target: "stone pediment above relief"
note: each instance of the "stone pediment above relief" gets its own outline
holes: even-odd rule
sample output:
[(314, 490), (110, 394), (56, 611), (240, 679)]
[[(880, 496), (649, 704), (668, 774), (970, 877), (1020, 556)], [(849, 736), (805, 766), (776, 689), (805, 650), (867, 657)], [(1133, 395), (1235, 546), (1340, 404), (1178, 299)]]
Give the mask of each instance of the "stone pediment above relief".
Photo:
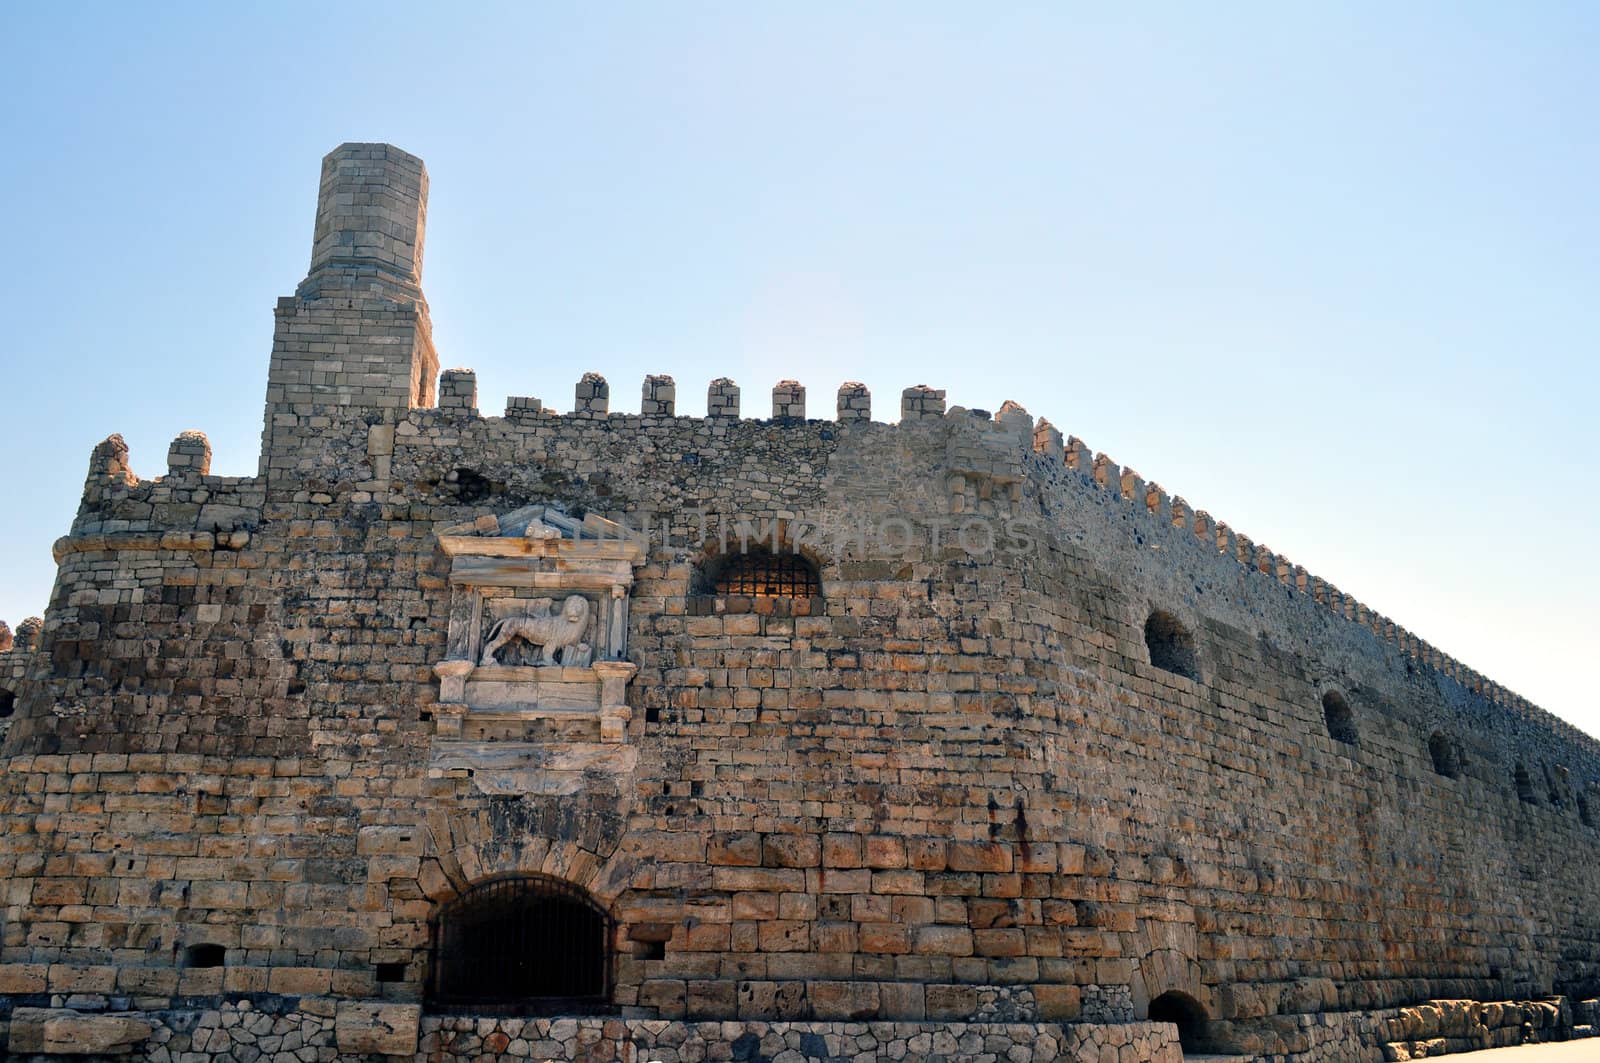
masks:
[(457, 764), (474, 749), (493, 747), (494, 759), (501, 761), (518, 746), (561, 744), (572, 746), (624, 743), (631, 712), (626, 703), (626, 688), (637, 669), (627, 658), (628, 605), (635, 567), (644, 562), (644, 542), (620, 525), (589, 514), (579, 519), (550, 506), (532, 506), (441, 530), (437, 541), (451, 560), (449, 578), (451, 601), (446, 657), (433, 666), (440, 683), (435, 729), (435, 761)]

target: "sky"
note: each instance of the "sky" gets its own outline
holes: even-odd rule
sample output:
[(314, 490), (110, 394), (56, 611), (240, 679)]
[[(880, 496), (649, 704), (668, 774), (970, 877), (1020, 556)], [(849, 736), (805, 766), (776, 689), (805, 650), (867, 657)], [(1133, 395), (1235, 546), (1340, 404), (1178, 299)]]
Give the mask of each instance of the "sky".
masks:
[(1600, 735), (1600, 703), (1588, 671), (1600, 656), (1600, 492), (1592, 469), (1599, 332), (1600, 6), (1588, 3), (1076, 4), (630, 4), (408, 5), (0, 5), (0, 200), (6, 208), (0, 286), (9, 325), (0, 346), (0, 619), (42, 614), (54, 574), (49, 545), (70, 527), (93, 443), (120, 431), (141, 476), (161, 475), (170, 438), (193, 427), (210, 435), (217, 474), (255, 472), (274, 304), (306, 274), (320, 157), (343, 141), (389, 141), (426, 160), (432, 182), (424, 279), (442, 365), (474, 367), (486, 413), (518, 393), (566, 410), (585, 369), (610, 379), (614, 409), (634, 410), (645, 373), (673, 374), (681, 413), (702, 413), (707, 380), (735, 377), (752, 412), (778, 379), (798, 377), (825, 413), (840, 381), (868, 383), (881, 420), (897, 416), (900, 389), (920, 382), (947, 389), (950, 403), (993, 410), (1011, 398), (1588, 732)]

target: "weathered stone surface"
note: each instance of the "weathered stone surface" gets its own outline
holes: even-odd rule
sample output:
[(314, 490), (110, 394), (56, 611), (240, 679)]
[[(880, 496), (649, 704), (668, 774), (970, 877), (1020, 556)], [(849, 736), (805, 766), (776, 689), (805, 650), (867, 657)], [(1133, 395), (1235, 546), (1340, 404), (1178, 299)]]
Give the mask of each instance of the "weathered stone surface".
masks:
[(9, 1048), (12, 1054), (36, 1053), (50, 1055), (125, 1055), (151, 1035), (154, 1027), (140, 1015), (116, 1014), (86, 1014), (70, 1009), (22, 1007), (11, 1014)]
[(421, 1018), (421, 1007), (416, 1005), (385, 1003), (340, 1002), (335, 1013), (334, 1027), (337, 1046), (341, 1052), (355, 1054), (409, 1055), (416, 1052)]

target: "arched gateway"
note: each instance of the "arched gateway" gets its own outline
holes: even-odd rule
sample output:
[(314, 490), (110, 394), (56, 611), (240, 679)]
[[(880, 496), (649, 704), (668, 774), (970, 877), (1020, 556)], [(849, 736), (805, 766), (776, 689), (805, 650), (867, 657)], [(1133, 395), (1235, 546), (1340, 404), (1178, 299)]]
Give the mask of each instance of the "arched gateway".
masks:
[(479, 883), (440, 909), (433, 928), (434, 949), (429, 990), (430, 1003), (440, 1008), (465, 1007), (532, 1014), (605, 1011), (610, 991), (610, 946), (613, 923), (607, 912), (586, 892), (566, 882), (543, 876), (514, 876)]

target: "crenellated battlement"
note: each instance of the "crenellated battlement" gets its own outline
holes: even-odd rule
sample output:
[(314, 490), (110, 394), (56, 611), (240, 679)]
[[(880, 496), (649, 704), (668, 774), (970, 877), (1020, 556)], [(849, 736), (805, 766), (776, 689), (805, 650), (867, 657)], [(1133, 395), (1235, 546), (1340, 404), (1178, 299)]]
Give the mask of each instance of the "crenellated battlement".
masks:
[[(387, 144), (344, 144), (324, 158), (311, 268), (294, 299), (284, 301), (274, 351), (261, 468), (312, 473), (319, 460), (318, 409), (331, 403), (373, 409), (387, 421), (406, 410), (434, 407), (433, 366), (437, 366), (420, 286), (428, 181), (422, 161)], [(995, 416), (995, 426), (1028, 420), (1033, 450), (1079, 474), (1162, 524), (1186, 529), (1241, 565), (1363, 628), (1472, 691), (1521, 714), (1541, 712), (1530, 702), (1473, 670), (1321, 578), (1163, 488), (1041, 419), (1035, 426), (1022, 408), (1008, 401)], [(452, 369), (438, 375), (437, 410), (459, 416), (478, 417), (476, 375), (470, 369)], [(571, 417), (589, 420), (630, 416), (612, 411), (610, 385), (600, 373), (585, 372), (575, 385)], [(946, 411), (945, 392), (920, 384), (901, 392), (900, 423), (968, 413), (959, 407)], [(643, 380), (638, 418), (678, 418), (674, 378), (652, 374)], [(785, 379), (771, 388), (771, 420), (782, 425), (808, 422), (805, 385)], [(870, 391), (858, 382), (845, 382), (837, 393), (835, 419), (842, 424), (873, 424)], [(741, 419), (740, 386), (729, 378), (717, 378), (707, 386), (706, 417), (722, 422)], [(561, 415), (537, 398), (518, 396), (507, 400), (504, 418), (518, 424)], [(176, 441), (169, 462), (174, 474), (208, 466), (210, 448)], [(391, 302), (328, 309), (345, 317), (318, 319), (329, 293), (381, 297)], [(114, 454), (100, 457), (103, 482), (120, 475)], [(371, 346), (357, 339), (378, 326)], [(298, 386), (284, 387), (290, 375)]]
[(168, 453), (168, 477), (203, 477), (209, 475), (212, 452), (208, 438), (202, 431), (190, 430), (181, 433), (170, 445)]
[(1132, 468), (1121, 466), (1104, 453), (1092, 451), (1084, 441), (1073, 435), (1063, 445), (1058, 431), (1043, 420), (1034, 435), (1034, 449), (1052, 463), (1058, 459), (1088, 482), (1157, 524), (1187, 531), (1204, 547), (1236, 562), (1242, 569), (1309, 600), (1344, 621), (1367, 630), (1409, 658), (1436, 671), (1472, 693), (1529, 720), (1553, 729), (1569, 740), (1600, 752), (1600, 741), (1457, 660), (1319, 576), (1200, 509), (1193, 508), (1182, 496), (1170, 495), (1159, 483), (1146, 481)]
[[(1058, 463), (1157, 525), (1186, 530), (1219, 555), (1233, 559), (1241, 568), (1309, 600), (1344, 621), (1367, 630), (1409, 658), (1436, 671), (1472, 693), (1525, 718), (1552, 727), (1570, 739), (1600, 750), (1595, 739), (1446, 653), (1328, 581), (1152, 481), (1073, 436), (1066, 436), (1047, 419), (1036, 422), (1020, 404), (1007, 400), (995, 415), (958, 406), (946, 408), (945, 391), (918, 384), (902, 391), (899, 424), (914, 425), (939, 417), (986, 435), (1002, 447), (1026, 446), (1049, 463)], [(508, 398), (504, 418), (522, 423), (532, 418), (608, 418), (619, 426), (665, 418), (689, 424), (706, 419), (722, 423), (739, 419), (739, 385), (727, 377), (714, 379), (707, 387), (707, 415), (704, 419), (676, 413), (673, 376), (646, 375), (639, 414), (611, 410), (609, 384), (603, 375), (589, 371), (576, 383), (574, 409), (566, 415), (533, 398)], [(805, 385), (786, 379), (773, 386), (770, 424), (795, 426), (819, 421), (806, 419)], [(443, 373), (439, 388), (441, 410), (476, 414), (476, 378), (470, 369)], [(842, 425), (874, 424), (869, 390), (857, 381), (840, 384), (834, 421)], [(964, 459), (952, 450), (949, 464), (959, 472)], [(964, 460), (977, 461), (975, 450)]]
[(267, 488), (264, 478), (215, 475), (210, 474), (211, 447), (205, 433), (191, 430), (180, 433), (168, 447), (166, 475), (142, 480), (134, 470), (128, 446), (119, 434), (111, 435), (93, 448), (82, 498), (70, 534), (57, 540), (52, 550), (58, 563), (70, 554), (96, 550), (239, 549), (249, 540), (249, 531), (260, 522)]
[[(1140, 474), (1041, 418), (1036, 422), (1022, 406), (1008, 399), (992, 418), (985, 411), (946, 406), (945, 391), (918, 384), (902, 390), (899, 425), (917, 426), (939, 417), (983, 436), (988, 442), (952, 446), (945, 458), (954, 475), (996, 475), (995, 456), (1026, 448), (1049, 464), (1058, 464), (1158, 526), (1185, 530), (1209, 549), (1236, 562), (1243, 569), (1317, 605), (1343, 621), (1366, 630), (1407, 657), (1514, 714), (1552, 728), (1571, 740), (1600, 750), (1595, 739), (1453, 657), (1325, 579)], [(676, 413), (676, 383), (671, 375), (651, 374), (643, 378), (639, 413), (611, 410), (609, 381), (591, 370), (575, 383), (573, 409), (565, 414), (532, 397), (508, 397), (503, 418), (512, 424), (605, 419), (620, 427), (662, 421), (727, 424), (760, 419), (740, 416), (740, 386), (730, 378), (716, 378), (707, 385), (707, 413), (704, 418)], [(119, 435), (110, 436), (93, 450), (84, 496), (86, 510), (97, 510), (111, 494), (133, 492), (144, 500), (181, 501), (185, 483), (226, 494), (256, 479), (209, 476), (211, 447), (204, 433), (187, 430), (173, 440), (165, 478), (142, 482), (131, 469), (127, 446)], [(436, 409), (442, 414), (484, 420), (477, 407), (477, 374), (469, 368), (444, 369), (438, 380)], [(822, 422), (806, 417), (806, 387), (797, 380), (782, 380), (772, 387), (770, 424), (793, 427)], [(834, 420), (841, 425), (892, 427), (872, 420), (871, 392), (857, 381), (839, 385)], [(223, 515), (229, 533), (242, 530), (245, 522), (237, 505), (214, 502), (196, 515), (197, 526)], [(74, 532), (105, 530), (92, 522)], [(387, 465), (388, 455), (374, 452), (370, 457)], [(382, 429), (382, 439), (393, 440), (392, 428)], [(277, 467), (264, 453), (263, 468)], [(1015, 480), (1001, 469), (1001, 481)]]

